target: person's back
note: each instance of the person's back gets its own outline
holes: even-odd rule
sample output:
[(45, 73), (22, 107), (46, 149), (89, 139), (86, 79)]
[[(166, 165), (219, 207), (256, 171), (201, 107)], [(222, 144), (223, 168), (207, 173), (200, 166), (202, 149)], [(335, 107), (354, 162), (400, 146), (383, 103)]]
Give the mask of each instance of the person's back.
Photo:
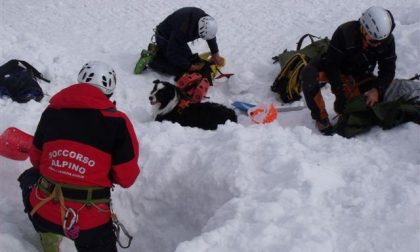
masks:
[(132, 124), (124, 113), (117, 111), (115, 105), (107, 98), (112, 95), (115, 85), (115, 72), (102, 62), (88, 62), (79, 73), (79, 83), (64, 89), (52, 97), (49, 107), (43, 113), (35, 134), (30, 156), (34, 169), (40, 173), (40, 178), (37, 184), (30, 192), (28, 210), (32, 221), (36, 230), (41, 233), (41, 238), (50, 233), (64, 235), (75, 241), (76, 248), (80, 251), (94, 248), (103, 251), (116, 251), (116, 240), (111, 219), (110, 199), (111, 195), (110, 189), (115, 183), (125, 188), (131, 186), (135, 181), (140, 171), (138, 164), (138, 142)]
[(194, 7), (184, 7), (176, 11), (163, 20), (156, 28), (160, 35), (166, 38), (170, 39), (171, 36), (177, 36), (178, 42), (187, 43), (200, 38), (198, 32), (198, 22), (201, 17), (207, 16), (207, 14), (201, 9)]

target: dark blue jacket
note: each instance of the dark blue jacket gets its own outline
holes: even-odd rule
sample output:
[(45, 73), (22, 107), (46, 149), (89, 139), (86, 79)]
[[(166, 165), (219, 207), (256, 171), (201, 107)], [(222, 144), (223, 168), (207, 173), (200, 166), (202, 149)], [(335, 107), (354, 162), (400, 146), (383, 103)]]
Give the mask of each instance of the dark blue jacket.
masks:
[(24, 61), (15, 59), (9, 61), (5, 64), (0, 67), (0, 98), (3, 96), (7, 96), (16, 102), (23, 103), (27, 102), (32, 99), (39, 101), (43, 98), (43, 92), (36, 79), (41, 79), (47, 81), (38, 70), (28, 63)]
[[(183, 48), (190, 42), (200, 38), (198, 32), (198, 22), (201, 17), (208, 16), (203, 10), (195, 7), (184, 7), (174, 12), (158, 25), (156, 31), (161, 40), (166, 40), (166, 52), (164, 53), (170, 63), (175, 65), (183, 69), (188, 69), (191, 64), (190, 59), (191, 55), (188, 55)], [(217, 53), (218, 49), (217, 43), (215, 38), (207, 41), (209, 47), (212, 54)]]

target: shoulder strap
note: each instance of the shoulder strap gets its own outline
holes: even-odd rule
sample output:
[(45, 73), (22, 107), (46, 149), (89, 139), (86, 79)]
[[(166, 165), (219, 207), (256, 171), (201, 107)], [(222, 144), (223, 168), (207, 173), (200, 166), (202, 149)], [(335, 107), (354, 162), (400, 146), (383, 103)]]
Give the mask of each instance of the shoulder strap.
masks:
[(35, 77), (44, 81), (50, 83), (50, 80), (46, 79), (37, 69), (25, 61), (20, 60), (17, 62), (20, 62), (22, 64), (33, 73), (34, 77)]
[(311, 43), (315, 42), (314, 41), (314, 38), (321, 39), (321, 38), (311, 34), (307, 33), (308, 34), (303, 35), (299, 40), (297, 43), (297, 49), (295, 50), (300, 50), (302, 46), (302, 44), (305, 38), (308, 37), (311, 39)]

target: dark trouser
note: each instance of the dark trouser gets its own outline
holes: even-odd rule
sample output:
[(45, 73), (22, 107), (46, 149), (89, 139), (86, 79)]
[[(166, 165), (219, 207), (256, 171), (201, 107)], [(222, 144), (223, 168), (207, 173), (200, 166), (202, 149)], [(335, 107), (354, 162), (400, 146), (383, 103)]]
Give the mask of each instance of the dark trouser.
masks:
[[(156, 38), (156, 42), (158, 47), (158, 51), (156, 55), (152, 61), (149, 65), (153, 70), (178, 77), (187, 71), (187, 69), (183, 69), (173, 64), (168, 61), (167, 48), (168, 43), (167, 40), (156, 32), (155, 36)], [(191, 50), (188, 45), (189, 44), (185, 44), (178, 47), (179, 54), (183, 55), (187, 58), (192, 58), (193, 54)]]
[(303, 68), (300, 73), (300, 78), (302, 85), (302, 89), (305, 99), (307, 105), (311, 112), (311, 117), (315, 120), (320, 120), (328, 118), (328, 115), (325, 108), (325, 103), (323, 99), (320, 91), (321, 87), (318, 77), (319, 77), (319, 68), (314, 64), (309, 64)]
[[(78, 252), (117, 252), (116, 241), (113, 226), (111, 221), (103, 225), (87, 230), (81, 230), (77, 239), (74, 240), (75, 245)], [(20, 175), (18, 179), (22, 191), (23, 201), (25, 208), (25, 212), (28, 213), (32, 210), (32, 208), (29, 202), (29, 196), (32, 189), (39, 179), (40, 175), (36, 169), (30, 168)], [(64, 236), (62, 226), (50, 222), (41, 217), (36, 213), (32, 216), (28, 215), (36, 231), (41, 233), (45, 233), (49, 232)]]

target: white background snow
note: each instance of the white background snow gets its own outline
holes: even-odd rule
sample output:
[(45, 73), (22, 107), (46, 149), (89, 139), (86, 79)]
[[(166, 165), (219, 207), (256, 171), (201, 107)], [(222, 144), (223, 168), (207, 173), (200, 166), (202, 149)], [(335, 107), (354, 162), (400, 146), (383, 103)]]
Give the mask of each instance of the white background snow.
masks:
[[(391, 10), (396, 22), (397, 77), (406, 78), (420, 71), (420, 2), (416, 0), (349, 1), (331, 0), (258, 0), (169, 1), (115, 0), (0, 0), (0, 65), (14, 58), (28, 61), (52, 80), (51, 84), (41, 82), (44, 92), (51, 95), (76, 82), (77, 74), (83, 64), (91, 60), (103, 60), (115, 68), (118, 82), (114, 97), (120, 110), (128, 114), (134, 124), (140, 144), (140, 161), (142, 172), (134, 185), (128, 190), (117, 187), (113, 194), (114, 209), (134, 238), (133, 244), (127, 251), (180, 252), (228, 251), (301, 252), (313, 251), (322, 252), (420, 252), (420, 125), (408, 123), (386, 132), (376, 127), (368, 133), (352, 139), (322, 136), (316, 131), (308, 109), (296, 112), (281, 113), (276, 121), (269, 125), (256, 125), (243, 115), (239, 117), (239, 124), (229, 123), (214, 131), (206, 131), (153, 121), (148, 96), (154, 79), (173, 80), (148, 70), (142, 75), (131, 74), (141, 51), (149, 43), (153, 28), (168, 15), (180, 7), (197, 5), (216, 18), (219, 25), (218, 40), (220, 52), (228, 61), (224, 71), (236, 73), (229, 81), (217, 81), (209, 92), (210, 100), (228, 105), (235, 100), (257, 103), (279, 102), (269, 88), (279, 70), (279, 65), (273, 65), (271, 57), (286, 49), (294, 49), (300, 36), (306, 33), (330, 37), (339, 24), (358, 18), (363, 11), (372, 5), (380, 5)], [(18, 175), (31, 165), (28, 161), (14, 161), (0, 157), (0, 251), (41, 251), (38, 237), (23, 211), (17, 179)], [(43, 101), (18, 104), (8, 99), (0, 99), (0, 132), (13, 125), (33, 135), (41, 113), (48, 106), (49, 95)], [(331, 120), (335, 114), (332, 108), (333, 99), (328, 86), (323, 90)], [(208, 51), (205, 41), (197, 40), (192, 46), (194, 52)], [(66, 239), (60, 248), (65, 252), (75, 251), (72, 241)], [(303, 105), (303, 100), (292, 105)]]

